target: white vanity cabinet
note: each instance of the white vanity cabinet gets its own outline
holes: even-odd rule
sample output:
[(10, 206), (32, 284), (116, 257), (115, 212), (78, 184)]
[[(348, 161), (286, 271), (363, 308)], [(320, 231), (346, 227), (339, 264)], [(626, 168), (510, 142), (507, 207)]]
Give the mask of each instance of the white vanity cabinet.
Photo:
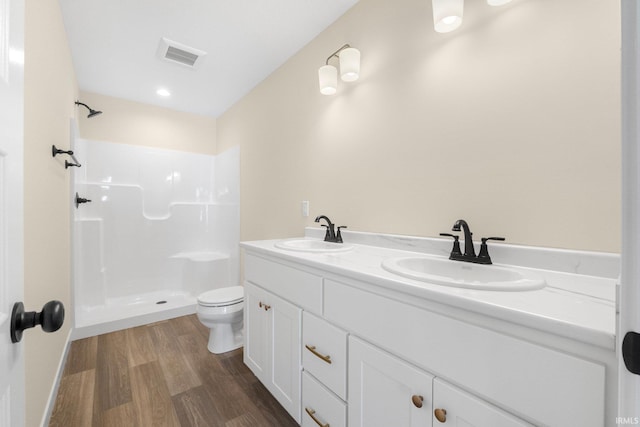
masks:
[(245, 337), (244, 362), (253, 372), (296, 421), (300, 422), (300, 337), (301, 309), (269, 292), (250, 283), (245, 281)]
[(453, 312), (451, 307), (380, 286), (372, 279), (343, 276), (334, 270), (324, 272), (321, 265), (279, 256), (268, 251), (252, 251), (249, 244), (245, 259), (245, 362), (289, 413), (303, 426), (360, 427), (404, 427), (421, 426), (488, 427), (563, 426), (599, 427), (609, 424), (604, 414), (612, 409), (604, 391), (615, 389), (611, 386), (613, 353), (593, 349), (554, 335), (543, 335), (539, 332), (460, 310)]

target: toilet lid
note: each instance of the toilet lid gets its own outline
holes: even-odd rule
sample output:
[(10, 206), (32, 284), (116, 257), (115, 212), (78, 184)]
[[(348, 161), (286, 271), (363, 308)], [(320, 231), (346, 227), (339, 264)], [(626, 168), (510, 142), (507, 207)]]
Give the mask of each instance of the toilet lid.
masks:
[(198, 296), (198, 303), (203, 305), (210, 306), (230, 305), (241, 302), (244, 296), (244, 288), (241, 286), (232, 286), (208, 291)]

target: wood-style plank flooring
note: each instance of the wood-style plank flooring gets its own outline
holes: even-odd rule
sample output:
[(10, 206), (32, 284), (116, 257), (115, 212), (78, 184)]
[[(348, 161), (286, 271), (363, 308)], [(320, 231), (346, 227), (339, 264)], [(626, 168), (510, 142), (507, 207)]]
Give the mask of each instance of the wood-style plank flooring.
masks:
[(213, 426), (217, 427), (266, 426), (297, 426), (297, 424), (242, 362), (242, 349), (220, 355), (213, 355), (207, 351), (208, 330), (200, 323), (195, 314), (178, 318), (80, 340), (72, 342), (49, 426), (55, 427), (106, 427)]

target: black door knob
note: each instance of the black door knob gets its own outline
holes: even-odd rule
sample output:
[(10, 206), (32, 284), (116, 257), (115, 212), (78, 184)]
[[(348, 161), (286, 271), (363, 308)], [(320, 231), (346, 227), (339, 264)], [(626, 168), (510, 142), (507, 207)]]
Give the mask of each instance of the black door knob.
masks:
[(23, 330), (40, 325), (45, 332), (53, 332), (58, 330), (62, 325), (64, 321), (64, 306), (61, 301), (53, 300), (45, 304), (40, 313), (24, 311), (24, 306), (22, 302), (16, 302), (13, 307), (11, 321), (11, 339), (14, 344), (22, 340)]

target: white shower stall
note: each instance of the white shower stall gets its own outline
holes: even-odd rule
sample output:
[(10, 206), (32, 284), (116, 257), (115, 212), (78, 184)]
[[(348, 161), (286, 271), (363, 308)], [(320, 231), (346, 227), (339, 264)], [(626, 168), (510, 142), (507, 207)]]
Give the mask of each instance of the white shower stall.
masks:
[(140, 146), (76, 139), (73, 153), (82, 166), (73, 170), (73, 195), (91, 202), (74, 204), (72, 235), (73, 261), (73, 293), (75, 312), (75, 339), (195, 312), (197, 296), (210, 288), (239, 285), (239, 148), (234, 148), (215, 156)]

